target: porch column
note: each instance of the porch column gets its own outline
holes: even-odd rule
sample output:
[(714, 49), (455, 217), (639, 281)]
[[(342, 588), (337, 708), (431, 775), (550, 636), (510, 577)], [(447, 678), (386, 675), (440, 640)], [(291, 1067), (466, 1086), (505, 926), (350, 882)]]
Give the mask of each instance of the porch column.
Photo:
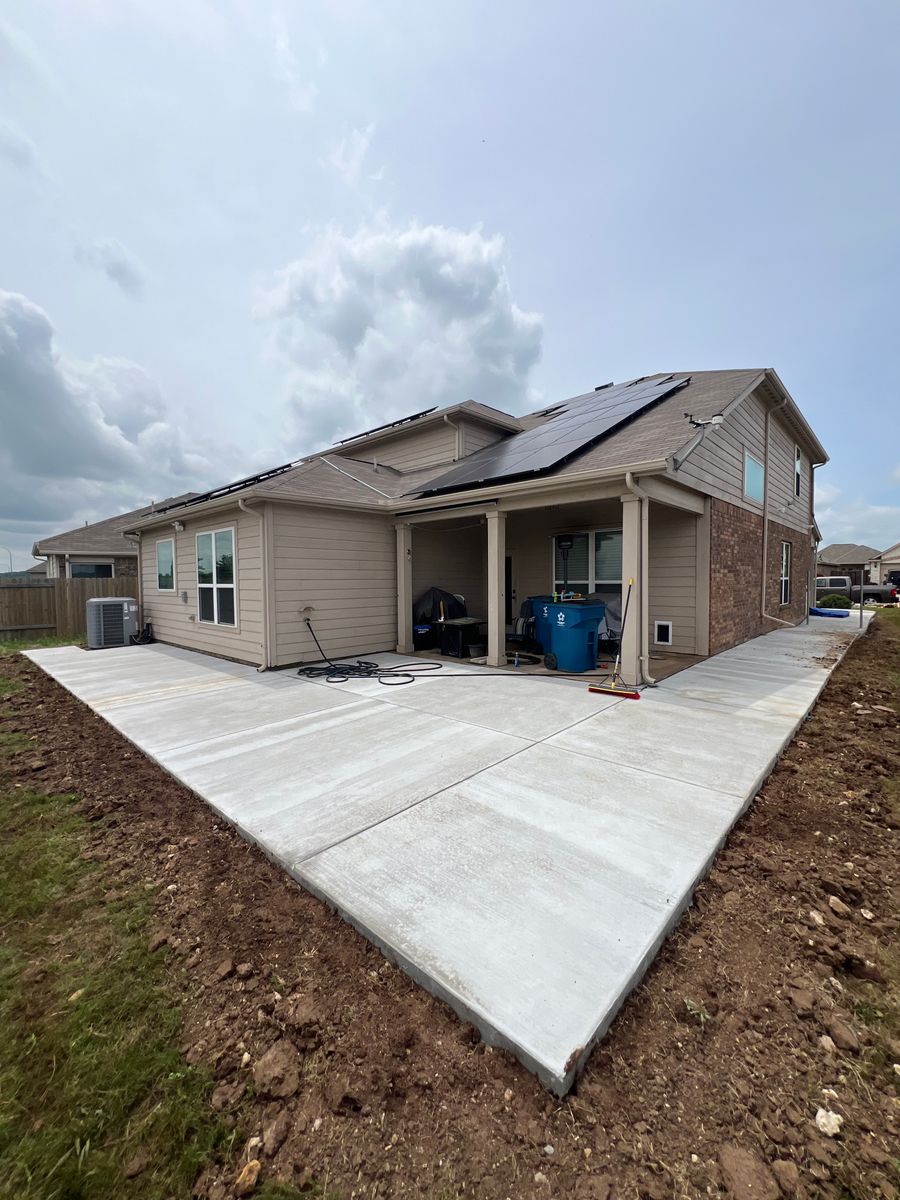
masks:
[(397, 652), (403, 654), (411, 654), (414, 648), (412, 626), (412, 527), (407, 523), (399, 523), (395, 525), (396, 534), (397, 582)]
[(626, 621), (623, 630), (621, 645), (621, 671), (626, 684), (633, 686), (640, 681), (641, 626), (641, 502), (637, 496), (629, 494), (622, 496), (623, 543), (622, 548), (622, 587), (623, 613), (628, 590), (628, 581), (633, 580)]
[(487, 665), (496, 667), (504, 666), (506, 662), (505, 581), (505, 531), (506, 513), (502, 511), (489, 511), (486, 517), (487, 522), (488, 632), (488, 644)]

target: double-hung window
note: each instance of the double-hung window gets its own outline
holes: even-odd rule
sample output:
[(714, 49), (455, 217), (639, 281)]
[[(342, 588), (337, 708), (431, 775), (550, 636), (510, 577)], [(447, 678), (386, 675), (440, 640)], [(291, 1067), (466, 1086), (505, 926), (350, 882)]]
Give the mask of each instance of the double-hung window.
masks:
[(792, 548), (790, 542), (781, 542), (780, 603), (783, 606), (789, 605), (791, 600), (791, 552)]
[(745, 450), (744, 457), (744, 481), (743, 488), (745, 497), (763, 505), (765, 494), (765, 466), (751, 454)]
[(230, 528), (196, 534), (197, 558), (198, 614), (199, 621), (231, 626), (236, 625), (235, 565), (234, 560), (234, 530)]
[(553, 590), (559, 592), (565, 589), (586, 594), (596, 591), (613, 590), (621, 587), (622, 577), (622, 529), (592, 531), (571, 535), (572, 546), (568, 553), (567, 571), (563, 552), (560, 548), (558, 538), (554, 537), (554, 577)]
[(157, 585), (157, 591), (175, 591), (175, 562), (174, 539), (168, 538), (156, 541)]

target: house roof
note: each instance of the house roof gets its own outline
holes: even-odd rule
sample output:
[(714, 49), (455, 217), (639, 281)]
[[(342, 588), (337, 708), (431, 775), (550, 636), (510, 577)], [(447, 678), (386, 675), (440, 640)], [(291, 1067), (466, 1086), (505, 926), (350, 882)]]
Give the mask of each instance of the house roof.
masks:
[(816, 559), (822, 563), (838, 565), (844, 565), (863, 564), (879, 557), (881, 552), (869, 546), (862, 544), (832, 544), (819, 551)]
[(879, 557), (883, 560), (896, 556), (900, 557), (900, 542), (897, 542), (880, 553)]
[(124, 531), (131, 528), (134, 524), (170, 506), (184, 503), (198, 494), (189, 492), (178, 496), (159, 501), (147, 506), (97, 522), (80, 526), (68, 531), (42, 539), (33, 545), (32, 554), (36, 556), (44, 556), (52, 554), (111, 554), (123, 556), (137, 553), (137, 546), (124, 538)]
[[(508, 442), (537, 425), (551, 423), (570, 404), (591, 399), (593, 392), (540, 409), (519, 419), (471, 401), (441, 409), (429, 410), (384, 427), (378, 427), (317, 454), (226, 485), (213, 491), (167, 502), (170, 508), (221, 503), (236, 493), (263, 498), (355, 505), (371, 508), (395, 508), (400, 500), (410, 501), (428, 491), (428, 484), (449, 472), (452, 465), (446, 462), (414, 471), (402, 471), (363, 458), (376, 441), (458, 414), (500, 427), (509, 434)], [(688, 411), (700, 422), (730, 409), (758, 387), (779, 405), (798, 439), (806, 446), (814, 462), (827, 462), (827, 455), (773, 370), (761, 368), (662, 374), (646, 377), (646, 381), (673, 379), (685, 383), (681, 388), (600, 437), (597, 443), (573, 452), (566, 461), (543, 472), (564, 479), (574, 473), (609, 471), (653, 462), (662, 463), (682, 451), (697, 433), (684, 416)], [(132, 528), (155, 523), (134, 513)], [(441, 501), (466, 490), (460, 487), (441, 496)]]

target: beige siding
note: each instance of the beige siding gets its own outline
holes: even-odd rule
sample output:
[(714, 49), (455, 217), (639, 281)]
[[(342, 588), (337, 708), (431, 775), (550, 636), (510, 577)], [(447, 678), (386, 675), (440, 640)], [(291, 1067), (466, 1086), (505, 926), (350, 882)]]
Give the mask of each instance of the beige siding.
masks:
[(397, 594), (395, 533), (390, 515), (345, 512), (288, 505), (273, 505), (274, 598), (275, 632), (273, 651), (276, 665), (316, 660), (319, 656), (300, 611), (311, 605), (311, 621), (326, 653), (332, 657), (395, 650), (397, 638)]
[(470, 455), (487, 446), (495, 443), (505, 436), (502, 431), (496, 428), (469, 421), (459, 421), (460, 432), (461, 458)]
[[(664, 654), (670, 650), (690, 654), (696, 652), (696, 579), (697, 517), (693, 514), (651, 502), (649, 518), (649, 642), (652, 653)], [(654, 627), (656, 621), (672, 621), (672, 647), (655, 646)]]
[(486, 529), (483, 519), (477, 523), (472, 519), (462, 528), (445, 528), (427, 524), (413, 528), (412, 544), (413, 554), (412, 572), (414, 600), (428, 589), (434, 586), (465, 597), (468, 612), (472, 616), (486, 618)]
[(424, 429), (401, 431), (391, 437), (355, 450), (351, 445), (341, 452), (349, 458), (357, 457), (365, 461), (376, 461), (402, 471), (411, 471), (430, 466), (453, 461), (457, 454), (457, 429), (444, 422), (437, 422)]
[[(765, 406), (755, 392), (735, 409), (720, 427), (708, 429), (705, 440), (674, 475), (681, 483), (761, 515), (762, 505), (745, 497), (743, 489), (743, 467), (745, 449), (762, 463), (765, 459)], [(778, 414), (774, 412), (770, 418), (769, 437), (769, 517), (798, 530), (805, 530), (809, 523), (811, 464), (806, 452), (802, 457), (801, 497), (797, 499), (794, 494), (794, 439)]]
[[(177, 533), (170, 522), (143, 530), (141, 545), (143, 620), (152, 622), (155, 636), (160, 641), (257, 664), (262, 662), (262, 602), (260, 522), (258, 516), (243, 512), (236, 507), (207, 517), (200, 514), (194, 519), (178, 514), (186, 529)], [(198, 618), (196, 563), (196, 535), (201, 532), (234, 527), (236, 567), (238, 623), (236, 627), (201, 623)], [(156, 540), (172, 536), (175, 540), (176, 592), (161, 592), (157, 589), (156, 568)], [(187, 594), (186, 602), (181, 600), (182, 592)]]

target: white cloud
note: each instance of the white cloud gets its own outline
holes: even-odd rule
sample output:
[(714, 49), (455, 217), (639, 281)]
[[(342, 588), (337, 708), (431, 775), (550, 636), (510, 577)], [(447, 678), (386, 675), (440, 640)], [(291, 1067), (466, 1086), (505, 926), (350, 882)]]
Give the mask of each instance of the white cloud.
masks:
[[(333, 145), (328, 154), (328, 160), (348, 186), (355, 187), (359, 182), (367, 155), (375, 132), (375, 124), (370, 124), (365, 130), (353, 129), (350, 134)], [(377, 173), (379, 178), (383, 172)]]
[(0, 156), (22, 172), (37, 169), (39, 164), (38, 154), (35, 145), (27, 135), (9, 121), (0, 119)]
[(542, 318), (524, 311), (513, 300), (505, 269), (503, 239), (437, 226), (403, 228), (365, 228), (350, 236), (330, 229), (317, 237), (304, 257), (287, 265), (258, 297), (255, 314), (271, 326), (270, 350), (286, 371), (288, 398), (287, 434), (295, 451), (304, 452), (343, 436), (430, 406), (458, 402), (471, 398), (502, 408), (517, 409), (531, 399), (528, 378), (541, 353)]
[(210, 459), (192, 450), (189, 435), (171, 421), (157, 384), (139, 365), (125, 360), (99, 357), (79, 362), (58, 352), (53, 327), (45, 312), (22, 295), (0, 291), (0, 478), (0, 543), (22, 547), (38, 537), (73, 527), (83, 520), (96, 520), (185, 490), (201, 490), (240, 475), (242, 465), (234, 451), (203, 441)]
[(317, 83), (303, 77), (300, 65), (292, 46), (286, 22), (283, 15), (276, 13), (273, 17), (275, 75), (277, 80), (285, 86), (292, 109), (303, 115), (310, 113), (314, 107), (318, 92)]
[(146, 278), (145, 270), (129, 251), (115, 239), (101, 239), (87, 245), (81, 245), (75, 250), (76, 258), (81, 262), (98, 268), (127, 295), (133, 298), (140, 298), (143, 294)]
[(817, 481), (815, 489), (815, 499), (817, 504), (830, 505), (841, 495), (841, 489), (830, 483)]

